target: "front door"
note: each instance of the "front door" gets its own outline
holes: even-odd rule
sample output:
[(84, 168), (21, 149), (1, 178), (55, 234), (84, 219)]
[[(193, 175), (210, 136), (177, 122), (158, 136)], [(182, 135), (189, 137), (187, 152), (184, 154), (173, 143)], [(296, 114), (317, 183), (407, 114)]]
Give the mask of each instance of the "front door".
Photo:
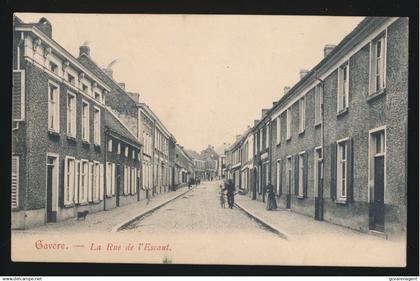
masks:
[(47, 223), (52, 222), (56, 222), (57, 210), (56, 208), (57, 204), (56, 198), (58, 193), (58, 188), (57, 169), (58, 167), (57, 162), (57, 158), (52, 156), (48, 156), (47, 159), (47, 202), (46, 219)]
[(315, 167), (314, 189), (315, 199), (315, 214), (314, 216), (315, 220), (319, 220), (319, 221), (323, 220), (323, 180), (322, 173), (323, 171), (322, 152), (321, 148), (319, 148), (315, 150), (315, 163), (314, 161)]
[(120, 200), (121, 182), (121, 170), (120, 172), (121, 166), (117, 164), (116, 167), (116, 174), (117, 172), (116, 179), (116, 205), (117, 207), (120, 206)]
[(286, 169), (287, 174), (286, 177), (287, 177), (286, 182), (287, 186), (286, 203), (286, 208), (289, 209), (291, 208), (291, 186), (292, 170), (291, 157), (288, 157), (287, 159), (286, 166), (287, 164)]
[(257, 168), (254, 168), (254, 170), (252, 180), (252, 200), (256, 200), (257, 194), (257, 181), (258, 177)]
[(373, 166), (372, 173), (371, 177), (373, 178), (373, 193), (370, 202), (370, 229), (383, 232), (384, 230), (384, 199), (385, 177), (385, 135), (383, 130), (372, 135), (373, 155), (373, 159), (371, 159)]

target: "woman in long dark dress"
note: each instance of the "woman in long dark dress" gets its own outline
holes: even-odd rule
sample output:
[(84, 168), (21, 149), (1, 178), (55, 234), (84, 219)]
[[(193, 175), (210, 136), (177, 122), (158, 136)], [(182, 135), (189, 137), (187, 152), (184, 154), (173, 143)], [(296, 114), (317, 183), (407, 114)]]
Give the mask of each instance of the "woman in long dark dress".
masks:
[(268, 210), (272, 210), (277, 208), (277, 205), (275, 197), (274, 188), (272, 184), (270, 183), (266, 186), (267, 198), (266, 209)]

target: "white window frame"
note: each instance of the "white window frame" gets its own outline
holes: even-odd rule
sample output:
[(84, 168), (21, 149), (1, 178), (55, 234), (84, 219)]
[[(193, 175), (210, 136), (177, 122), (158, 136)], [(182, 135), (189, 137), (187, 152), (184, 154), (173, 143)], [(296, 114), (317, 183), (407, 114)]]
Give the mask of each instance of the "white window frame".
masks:
[[(56, 83), (50, 80), (48, 82), (48, 130), (52, 132), (59, 133), (60, 129), (60, 86)], [(52, 105), (51, 96), (51, 86), (56, 90), (52, 93), (55, 99), (53, 104)], [(51, 113), (53, 117), (53, 120), (51, 120)], [(53, 124), (50, 123), (53, 122)], [(55, 124), (54, 122), (55, 119)]]
[[(79, 189), (79, 202), (82, 204), (86, 204), (88, 201), (89, 178), (89, 164), (88, 160), (84, 159), (83, 158), (80, 162), (81, 167), (80, 165), (81, 170), (80, 175), (79, 185), (82, 189)], [(84, 181), (82, 181), (82, 178), (84, 178)], [(83, 168), (87, 167), (86, 168), (86, 169)]]
[[(286, 157), (286, 186), (287, 194), (292, 194), (292, 180), (291, 182), (293, 175), (293, 171), (292, 156), (290, 155)], [(290, 170), (290, 174), (289, 172)]]
[[(85, 101), (87, 100), (82, 100), (82, 140), (86, 142), (89, 142), (90, 140), (90, 107), (89, 102)], [(86, 111), (86, 115), (84, 111), (86, 107), (87, 113)]]
[(305, 113), (306, 109), (305, 96), (304, 96), (300, 99), (299, 100), (299, 133), (303, 133), (305, 130)]
[[(386, 58), (387, 44), (387, 29), (386, 29), (370, 42), (370, 46), (369, 69), (369, 96), (380, 92), (386, 88), (386, 68), (387, 62)], [(377, 85), (376, 77), (378, 76), (377, 59), (377, 43), (381, 41), (381, 54), (380, 58), (382, 59), (381, 64), (381, 68), (379, 74), (382, 75), (382, 85)]]
[(76, 138), (77, 126), (77, 121), (76, 123), (77, 117), (77, 100), (76, 95), (69, 91), (67, 93), (67, 135), (71, 137)]
[[(337, 95), (337, 115), (347, 110), (349, 106), (349, 79), (350, 81), (349, 72), (349, 61), (347, 61), (341, 65), (338, 69), (338, 74)], [(344, 76), (343, 78), (344, 72), (346, 75), (346, 83), (343, 82)], [(345, 98), (345, 102), (343, 105), (343, 96)], [(344, 89), (344, 94), (343, 92)]]
[(292, 136), (291, 132), (292, 122), (291, 112), (291, 108), (289, 107), (286, 111), (286, 139), (289, 140), (290, 140)]
[(92, 188), (93, 202), (98, 202), (100, 199), (100, 190), (101, 186), (100, 185), (101, 181), (100, 172), (101, 169), (100, 164), (98, 161), (93, 161), (93, 167), (92, 184)]
[(269, 147), (270, 139), (270, 125), (269, 121), (266, 125), (266, 139), (265, 148), (268, 148)]
[(281, 175), (281, 159), (277, 159), (276, 164), (276, 188), (277, 194), (280, 194), (281, 180), (282, 180)]
[[(336, 193), (337, 199), (343, 201), (347, 200), (347, 190), (348, 172), (349, 148), (349, 138), (345, 138), (337, 141), (336, 162)], [(341, 148), (344, 143), (345, 149), (345, 159), (342, 159), (342, 153)], [(344, 167), (345, 175), (343, 179), (342, 170), (342, 166), (344, 163)], [(343, 186), (343, 182), (344, 184), (344, 189)], [(344, 195), (343, 193), (344, 190)]]
[(121, 145), (119, 141), (117, 144), (117, 154), (121, 154)]
[[(75, 179), (76, 162), (75, 158), (70, 156), (66, 156), (65, 158), (64, 173), (64, 205), (67, 206), (71, 206), (74, 202)], [(70, 167), (69, 162), (72, 161), (73, 165), (74, 166)]]
[(112, 146), (113, 142), (112, 144), (112, 139), (109, 139), (108, 141), (107, 148), (108, 152), (112, 152)]
[(298, 158), (298, 196), (300, 197), (304, 197), (304, 169), (305, 169), (304, 165), (304, 161), (305, 151), (303, 151), (299, 153)]
[(80, 177), (80, 173), (81, 165), (80, 160), (75, 159), (75, 172), (74, 183), (75, 181), (74, 190), (74, 199), (73, 199), (75, 204), (78, 204), (79, 202), (80, 182), (79, 184)]
[[(387, 126), (381, 126), (376, 128), (369, 130), (368, 153), (368, 202), (372, 202), (374, 199), (374, 195), (373, 191), (374, 185), (374, 173), (373, 169), (374, 169), (373, 159), (375, 155), (384, 155), (384, 195), (386, 194), (387, 184), (387, 158), (386, 154), (387, 148)], [(383, 153), (379, 154), (375, 154), (374, 138), (373, 140), (374, 135), (382, 131), (384, 135), (383, 146)]]
[[(314, 198), (317, 197), (319, 188), (318, 183), (318, 174), (321, 173), (321, 178), (323, 173), (322, 169), (320, 170), (318, 170), (318, 160), (323, 161), (322, 148), (322, 146), (318, 146), (314, 148)], [(318, 151), (321, 151), (321, 158), (318, 158)]]
[(125, 146), (125, 157), (127, 157), (128, 159), (129, 153), (129, 147), (127, 146)]
[(94, 144), (98, 146), (102, 145), (101, 144), (101, 111), (99, 107), (95, 106), (94, 107)]

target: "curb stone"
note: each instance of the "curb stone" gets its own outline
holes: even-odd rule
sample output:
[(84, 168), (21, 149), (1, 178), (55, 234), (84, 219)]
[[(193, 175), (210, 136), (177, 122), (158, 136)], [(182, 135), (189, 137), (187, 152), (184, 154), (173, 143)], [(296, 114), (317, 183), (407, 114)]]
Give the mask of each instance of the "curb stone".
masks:
[(253, 213), (244, 207), (237, 203), (234, 203), (234, 205), (251, 217), (275, 233), (282, 238), (286, 240), (290, 240), (289, 235), (283, 231), (282, 231), (276, 227), (266, 221)]
[(179, 194), (161, 203), (150, 209), (144, 211), (117, 225), (112, 228), (111, 233), (115, 233), (119, 231), (136, 220), (144, 216), (152, 213), (165, 205), (178, 198), (193, 190), (193, 188), (191, 188)]

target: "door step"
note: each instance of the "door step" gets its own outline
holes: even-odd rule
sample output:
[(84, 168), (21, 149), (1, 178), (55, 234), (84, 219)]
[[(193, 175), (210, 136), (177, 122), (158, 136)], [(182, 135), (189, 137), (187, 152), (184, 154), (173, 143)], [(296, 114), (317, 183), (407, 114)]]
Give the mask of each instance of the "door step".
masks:
[(368, 234), (369, 233), (371, 235), (382, 238), (388, 240), (388, 235), (386, 233), (375, 230), (369, 230)]

